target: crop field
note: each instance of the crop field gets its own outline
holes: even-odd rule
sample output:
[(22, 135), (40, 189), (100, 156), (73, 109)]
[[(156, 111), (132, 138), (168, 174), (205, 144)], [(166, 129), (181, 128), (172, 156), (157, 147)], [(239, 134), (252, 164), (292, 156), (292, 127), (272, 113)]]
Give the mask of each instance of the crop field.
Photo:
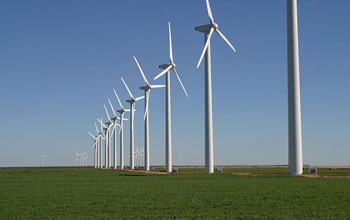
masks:
[(203, 174), (203, 168), (181, 168), (179, 173), (167, 175), (138, 173), (134, 172), (87, 168), (24, 168), (0, 169), (0, 219), (279, 219), (350, 219), (350, 177), (350, 169), (318, 169), (319, 178), (289, 176), (286, 168), (243, 168), (223, 168), (224, 174)]

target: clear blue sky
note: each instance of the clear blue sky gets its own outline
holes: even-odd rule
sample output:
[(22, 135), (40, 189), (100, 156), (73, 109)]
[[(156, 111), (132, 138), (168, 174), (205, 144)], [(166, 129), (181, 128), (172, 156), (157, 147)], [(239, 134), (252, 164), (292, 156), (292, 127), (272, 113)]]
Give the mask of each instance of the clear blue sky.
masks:
[[(168, 61), (168, 20), (172, 22), (174, 56), (178, 71), (189, 94), (187, 100), (176, 79), (172, 78), (173, 159), (175, 164), (179, 162), (179, 154), (183, 155), (183, 164), (204, 164), (204, 88), (203, 67), (197, 70), (196, 65), (203, 47), (203, 35), (193, 30), (195, 26), (208, 23), (205, 0), (185, 1), (156, 0), (104, 1), (82, 0), (48, 1), (2, 0), (0, 6), (0, 166), (23, 166), (40, 165), (42, 152), (47, 156), (47, 165), (75, 165), (74, 152), (87, 151), (92, 162), (92, 142), (86, 131), (94, 132), (94, 123), (97, 117), (106, 118), (103, 107), (109, 96), (117, 107), (112, 88), (116, 88), (123, 100), (129, 97), (119, 77), (124, 77), (135, 95), (142, 95), (138, 87), (144, 83), (131, 56), (136, 55), (150, 81), (159, 72), (158, 65)], [(247, 0), (224, 1), (212, 0), (211, 4), (214, 17), (221, 30), (237, 49), (236, 55), (216, 34), (212, 40), (212, 52), (214, 119), (214, 152), (215, 164), (287, 164), (287, 90), (286, 41), (286, 1), (269, 1)], [(350, 0), (329, 1), (317, 0), (313, 8), (311, 0), (299, 1), (300, 70), (301, 78), (303, 133), (303, 158), (305, 164), (320, 165), (350, 165), (350, 86), (349, 56), (350, 46)], [(151, 164), (164, 164), (165, 89), (154, 89), (151, 94), (150, 109)], [(143, 148), (143, 102), (136, 104), (136, 148)], [(126, 164), (129, 163), (129, 136), (127, 131), (125, 137)], [(164, 77), (156, 81), (163, 84)], [(126, 122), (125, 130), (130, 129)]]

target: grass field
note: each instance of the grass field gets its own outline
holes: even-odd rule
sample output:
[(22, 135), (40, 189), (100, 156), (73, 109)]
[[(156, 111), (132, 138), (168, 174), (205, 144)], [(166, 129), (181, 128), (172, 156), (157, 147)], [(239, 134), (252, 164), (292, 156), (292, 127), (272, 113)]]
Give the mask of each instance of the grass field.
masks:
[[(203, 175), (203, 169), (182, 168), (178, 174), (167, 175), (145, 174), (125, 171), (105, 170), (86, 168), (16, 168), (11, 169), (0, 169), (0, 219), (280, 219), (350, 219), (350, 178), (311, 178), (288, 176), (286, 168), (224, 168), (224, 174)], [(319, 174), (327, 176), (350, 176), (350, 169), (319, 169)], [(247, 173), (256, 174), (247, 176), (234, 175), (230, 173)]]

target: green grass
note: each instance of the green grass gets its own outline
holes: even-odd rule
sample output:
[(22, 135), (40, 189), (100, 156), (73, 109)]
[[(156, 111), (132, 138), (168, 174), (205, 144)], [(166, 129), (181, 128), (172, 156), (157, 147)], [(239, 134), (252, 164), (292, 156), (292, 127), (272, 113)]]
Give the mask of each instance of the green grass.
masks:
[[(224, 168), (224, 174), (204, 175), (202, 169), (180, 169), (180, 173), (172, 175), (160, 175), (142, 174), (124, 171), (104, 170), (89, 168), (19, 168), (17, 169), (0, 169), (0, 219), (279, 219), (350, 219), (350, 179), (342, 178), (306, 178), (287, 175), (287, 170), (283, 168)], [(350, 176), (350, 170), (342, 169), (318, 169), (320, 175)], [(239, 176), (231, 175), (232, 172), (254, 173), (262, 175), (246, 176)]]

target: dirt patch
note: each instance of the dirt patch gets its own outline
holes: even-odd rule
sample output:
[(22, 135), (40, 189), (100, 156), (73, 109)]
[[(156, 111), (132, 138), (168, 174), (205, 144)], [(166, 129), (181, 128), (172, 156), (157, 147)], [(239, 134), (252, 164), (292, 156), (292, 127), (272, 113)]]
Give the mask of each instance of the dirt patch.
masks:
[(320, 176), (323, 178), (350, 178), (350, 176)]
[(297, 176), (309, 178), (318, 178), (322, 177), (316, 174), (303, 174), (301, 175), (297, 175)]
[(300, 177), (313, 178), (350, 178), (350, 176), (322, 176), (315, 174), (302, 174), (304, 175), (299, 175)]
[(163, 172), (159, 172), (147, 171), (137, 170), (133, 170), (125, 169), (126, 171), (133, 172), (141, 173), (152, 174), (164, 174), (167, 175), (171, 173)]
[(232, 173), (232, 175), (246, 176), (252, 176), (256, 174), (248, 173)]

